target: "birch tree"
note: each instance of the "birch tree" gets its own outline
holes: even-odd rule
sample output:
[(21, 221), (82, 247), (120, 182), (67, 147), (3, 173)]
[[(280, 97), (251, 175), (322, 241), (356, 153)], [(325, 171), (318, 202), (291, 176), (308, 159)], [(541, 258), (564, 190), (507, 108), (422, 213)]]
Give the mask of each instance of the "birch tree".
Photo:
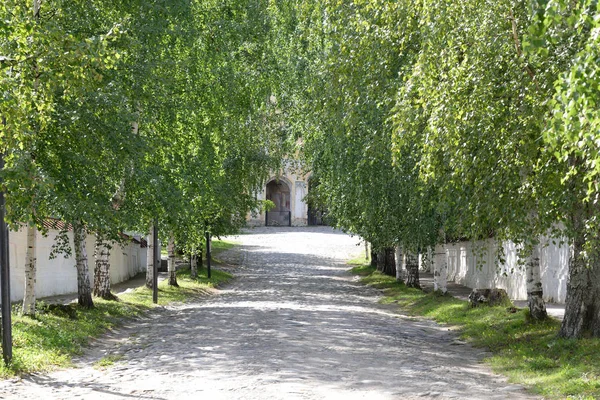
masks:
[(177, 282), (176, 272), (175, 257), (176, 259), (175, 250), (175, 239), (173, 233), (169, 234), (168, 249), (168, 284), (171, 286), (179, 286)]
[(596, 337), (600, 336), (600, 273), (598, 251), (599, 230), (597, 221), (598, 177), (598, 152), (597, 134), (600, 120), (597, 105), (599, 39), (599, 11), (597, 2), (587, 1), (571, 2), (551, 1), (538, 9), (526, 40), (525, 51), (534, 69), (553, 79), (555, 91), (549, 104), (551, 116), (545, 128), (543, 137), (554, 157), (553, 163), (567, 167), (559, 171), (561, 180), (548, 188), (546, 196), (552, 197), (558, 220), (566, 227), (560, 232), (569, 238), (571, 247), (565, 316), (560, 331), (561, 336), (571, 338), (582, 337), (586, 332)]
[(88, 258), (86, 248), (86, 230), (82, 222), (77, 222), (73, 224), (74, 249), (76, 261), (78, 296), (78, 305), (84, 308), (93, 308), (94, 306), (92, 298), (91, 287), (89, 277)]

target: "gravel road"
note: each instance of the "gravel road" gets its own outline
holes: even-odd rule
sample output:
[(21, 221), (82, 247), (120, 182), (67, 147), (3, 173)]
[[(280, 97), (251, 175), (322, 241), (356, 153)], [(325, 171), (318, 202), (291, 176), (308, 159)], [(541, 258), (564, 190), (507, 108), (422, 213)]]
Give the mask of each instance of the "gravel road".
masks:
[[(397, 313), (390, 307), (378, 304), (379, 292), (375, 289), (362, 286), (348, 273), (343, 261), (364, 251), (358, 240), (326, 227), (305, 228), (255, 228), (235, 238), (242, 245), (221, 255), (230, 265), (237, 278), (217, 295), (160, 309), (141, 320), (133, 321), (95, 342), (77, 362), (77, 368), (27, 377), (19, 381), (0, 381), (0, 398), (37, 399), (259, 399), (409, 399), (413, 398), (460, 399), (534, 399), (519, 386), (509, 384), (480, 363), (486, 354), (459, 341), (454, 334), (430, 321), (411, 318)], [(123, 355), (113, 366), (105, 369), (94, 368), (93, 363), (106, 354)]]

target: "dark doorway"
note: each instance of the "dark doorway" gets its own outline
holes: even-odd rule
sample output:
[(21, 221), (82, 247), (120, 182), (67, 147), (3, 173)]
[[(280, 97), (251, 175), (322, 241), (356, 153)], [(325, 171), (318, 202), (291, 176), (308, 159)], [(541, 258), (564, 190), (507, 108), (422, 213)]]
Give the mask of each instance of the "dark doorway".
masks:
[(273, 209), (266, 212), (265, 217), (265, 224), (268, 226), (291, 226), (291, 215), (290, 192), (290, 188), (284, 181), (272, 180), (266, 185), (266, 199), (271, 201), (276, 205)]

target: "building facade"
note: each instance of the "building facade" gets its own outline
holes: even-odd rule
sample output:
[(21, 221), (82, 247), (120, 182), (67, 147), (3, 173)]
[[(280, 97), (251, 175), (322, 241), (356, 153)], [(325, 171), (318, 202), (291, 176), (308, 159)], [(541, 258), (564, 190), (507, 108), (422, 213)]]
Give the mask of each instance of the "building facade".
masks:
[(277, 174), (273, 174), (266, 182), (262, 191), (256, 194), (257, 199), (262, 200), (269, 200), (273, 202), (276, 207), (264, 213), (264, 211), (257, 215), (251, 215), (248, 219), (248, 224), (252, 226), (306, 226), (309, 222), (309, 209), (306, 198), (308, 191), (308, 176), (288, 166), (285, 170)]

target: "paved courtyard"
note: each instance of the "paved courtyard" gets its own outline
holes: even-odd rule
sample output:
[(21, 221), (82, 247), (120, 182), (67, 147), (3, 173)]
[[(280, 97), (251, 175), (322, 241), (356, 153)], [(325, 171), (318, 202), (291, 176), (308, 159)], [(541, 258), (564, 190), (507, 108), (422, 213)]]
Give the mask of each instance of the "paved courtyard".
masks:
[[(95, 342), (77, 362), (78, 368), (28, 377), (19, 382), (0, 382), (0, 398), (37, 399), (292, 399), (408, 399), (412, 398), (463, 399), (533, 399), (520, 388), (491, 373), (480, 361), (486, 354), (461, 342), (447, 329), (429, 321), (410, 318), (394, 312), (391, 307), (378, 304), (378, 290), (360, 285), (348, 272), (344, 262), (350, 255), (365, 254), (357, 239), (324, 227), (309, 228), (255, 228), (233, 239), (242, 245), (221, 255), (232, 266), (236, 279), (216, 296), (157, 310), (147, 318), (129, 323), (118, 330)], [(94, 368), (93, 363), (107, 354), (123, 355), (113, 366), (103, 370)]]

